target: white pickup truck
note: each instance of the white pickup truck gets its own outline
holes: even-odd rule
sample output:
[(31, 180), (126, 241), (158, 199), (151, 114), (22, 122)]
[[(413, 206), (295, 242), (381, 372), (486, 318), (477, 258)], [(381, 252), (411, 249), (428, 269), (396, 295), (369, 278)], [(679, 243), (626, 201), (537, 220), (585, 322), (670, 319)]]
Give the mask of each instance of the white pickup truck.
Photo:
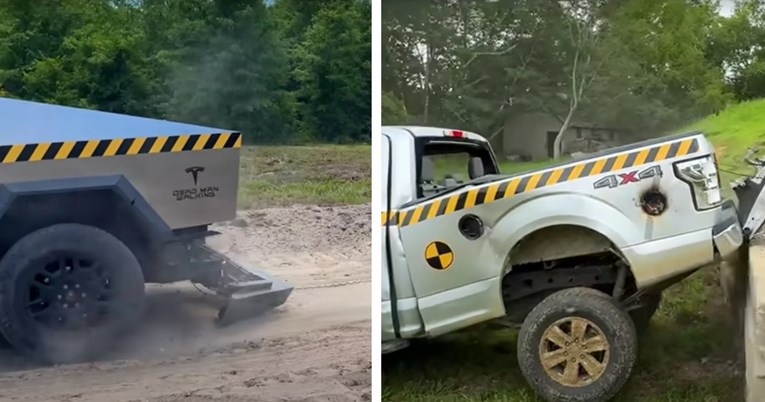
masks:
[(457, 130), (428, 127), (382, 127), (382, 220), (382, 349), (384, 354), (406, 347), (413, 339), (434, 337), (494, 319), (520, 326), (517, 357), (524, 376), (537, 393), (549, 401), (604, 401), (614, 396), (629, 378), (637, 353), (636, 333), (658, 308), (662, 291), (695, 271), (735, 254), (744, 239), (733, 201), (722, 199), (717, 165), (712, 146), (700, 131), (620, 147), (533, 171), (502, 176), (489, 143), (478, 134)]

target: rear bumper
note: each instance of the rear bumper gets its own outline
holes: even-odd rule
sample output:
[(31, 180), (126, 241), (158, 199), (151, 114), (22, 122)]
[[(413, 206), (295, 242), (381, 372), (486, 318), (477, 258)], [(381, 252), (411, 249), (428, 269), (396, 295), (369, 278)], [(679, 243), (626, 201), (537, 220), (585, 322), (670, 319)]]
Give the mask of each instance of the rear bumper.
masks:
[(622, 249), (623, 253), (632, 266), (632, 270), (639, 288), (657, 285), (702, 267), (714, 264), (720, 260), (725, 260), (735, 257), (744, 241), (743, 231), (739, 222), (735, 205), (731, 200), (726, 200), (716, 213), (715, 224), (705, 229), (665, 238), (644, 243)]
[(735, 205), (732, 200), (726, 200), (722, 206), (719, 217), (713, 228), (713, 238), (715, 248), (720, 258), (727, 259), (735, 254), (744, 241), (743, 231), (739, 221)]
[(267, 310), (283, 305), (292, 292), (293, 286), (287, 282), (277, 278), (261, 270), (256, 270), (238, 263), (204, 245), (199, 244), (197, 248), (197, 253), (201, 258), (195, 262), (207, 266), (206, 275), (192, 279), (192, 283), (199, 284), (207, 288), (209, 292), (224, 303), (218, 314), (218, 321), (221, 325), (258, 315)]

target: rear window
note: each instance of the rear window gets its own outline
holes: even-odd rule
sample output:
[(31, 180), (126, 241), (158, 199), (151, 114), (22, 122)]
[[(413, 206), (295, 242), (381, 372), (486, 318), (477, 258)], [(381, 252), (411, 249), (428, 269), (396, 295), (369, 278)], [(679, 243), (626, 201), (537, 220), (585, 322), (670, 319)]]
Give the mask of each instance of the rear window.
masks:
[(418, 165), (418, 197), (429, 197), (447, 191), (455, 187), (488, 174), (494, 174), (498, 173), (494, 160), (487, 146), (473, 141), (435, 140), (421, 141)]

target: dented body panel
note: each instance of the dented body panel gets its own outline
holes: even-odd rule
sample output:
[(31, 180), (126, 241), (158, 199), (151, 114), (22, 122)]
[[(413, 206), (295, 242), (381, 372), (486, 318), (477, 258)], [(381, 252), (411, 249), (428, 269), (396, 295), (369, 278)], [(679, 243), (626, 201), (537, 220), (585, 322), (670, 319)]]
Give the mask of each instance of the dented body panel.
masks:
[[(512, 175), (487, 174), (467, 182), (456, 190), (427, 197), (418, 194), (418, 178), (423, 170), (417, 160), (423, 139), (437, 141), (488, 144), (478, 134), (458, 132), (458, 138), (448, 137), (445, 129), (421, 127), (383, 127), (382, 137), (389, 143), (389, 163), (383, 167), (388, 185), (382, 205), (383, 246), (390, 258), (382, 265), (388, 279), (393, 276), (393, 283), (383, 281), (383, 340), (419, 336), (435, 336), (488, 320), (501, 317), (506, 313), (502, 292), (502, 278), (512, 270), (512, 250), (522, 240), (544, 229), (558, 226), (583, 228), (603, 236), (629, 267), (639, 289), (647, 288), (714, 262), (716, 254), (714, 227), (734, 211), (723, 211), (719, 204), (709, 208), (698, 208), (690, 184), (676, 175), (676, 163), (712, 155), (714, 149), (701, 132), (693, 132), (620, 147), (541, 169)], [(450, 262), (447, 268), (434, 267), (428, 258), (436, 247), (433, 242), (441, 243), (440, 259)], [(406, 307), (397, 318), (399, 327), (413, 330), (396, 334), (394, 321), (396, 298)], [(470, 222), (479, 222), (480, 236), (467, 236), (461, 228)], [(724, 238), (735, 240), (735, 232), (741, 233), (736, 221)], [(414, 324), (408, 320), (415, 310), (420, 314)], [(395, 289), (395, 299), (389, 289)]]

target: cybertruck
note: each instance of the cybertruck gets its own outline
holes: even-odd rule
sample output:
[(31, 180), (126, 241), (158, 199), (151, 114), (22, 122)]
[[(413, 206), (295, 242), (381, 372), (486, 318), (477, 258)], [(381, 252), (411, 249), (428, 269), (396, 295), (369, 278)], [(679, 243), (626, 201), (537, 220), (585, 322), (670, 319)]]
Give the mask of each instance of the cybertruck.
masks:
[(289, 284), (260, 271), (248, 270), (205, 245), (206, 237), (217, 234), (208, 225), (235, 218), (241, 138), (239, 132), (159, 120), (9, 99), (0, 97), (0, 323), (0, 332), (12, 347), (42, 363), (62, 363), (89, 360), (111, 344), (141, 318), (146, 283), (190, 281), (225, 302), (216, 319), (225, 324), (285, 303), (293, 288)]

